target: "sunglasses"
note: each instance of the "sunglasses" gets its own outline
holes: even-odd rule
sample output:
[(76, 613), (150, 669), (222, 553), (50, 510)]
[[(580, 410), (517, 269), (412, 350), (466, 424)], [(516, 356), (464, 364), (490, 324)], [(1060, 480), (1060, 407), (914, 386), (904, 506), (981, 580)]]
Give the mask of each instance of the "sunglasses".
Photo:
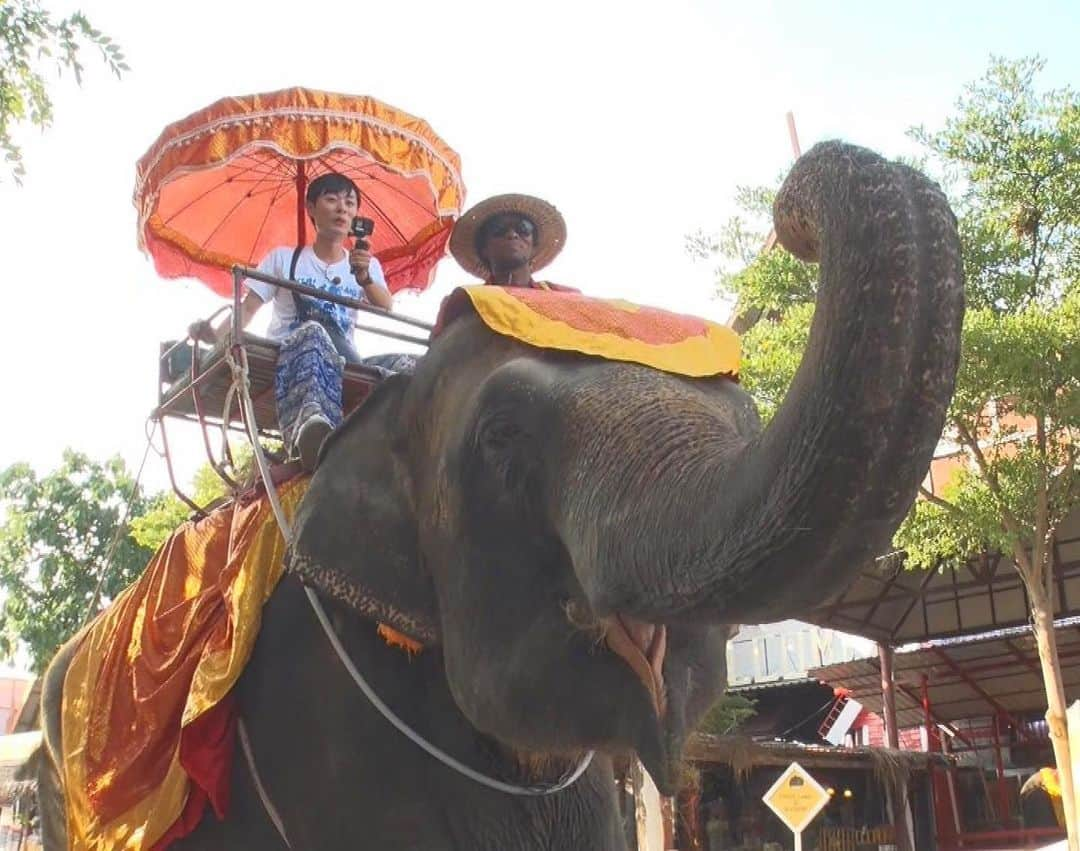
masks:
[(529, 239), (534, 237), (536, 233), (536, 227), (529, 219), (519, 216), (503, 216), (492, 219), (483, 226), (483, 236), (485, 240), (492, 237), (503, 236), (510, 231), (524, 239)]

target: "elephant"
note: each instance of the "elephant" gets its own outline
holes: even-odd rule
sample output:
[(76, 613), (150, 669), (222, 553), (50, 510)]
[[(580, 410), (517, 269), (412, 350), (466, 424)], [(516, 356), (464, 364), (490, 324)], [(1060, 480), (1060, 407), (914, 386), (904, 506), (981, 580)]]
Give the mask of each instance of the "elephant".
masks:
[[(892, 534), (911, 507), (940, 437), (958, 366), (964, 277), (955, 219), (941, 190), (919, 172), (847, 143), (826, 141), (799, 158), (774, 202), (778, 241), (798, 257), (821, 262), (818, 301), (806, 353), (783, 403), (766, 428), (740, 383), (724, 377), (690, 379), (634, 364), (534, 348), (493, 333), (474, 315), (459, 316), (436, 338), (412, 374), (389, 377), (328, 439), (294, 522), (286, 574), (266, 605), (255, 650), (235, 690), (252, 757), (234, 760), (231, 811), (223, 822), (209, 816), (174, 849), (474, 850), (625, 849), (613, 778), (613, 757), (635, 753), (665, 795), (676, 791), (683, 742), (725, 687), (725, 645), (732, 625), (799, 617), (836, 594), (890, 544)], [(381, 701), (423, 739), (475, 772), (520, 787), (552, 787), (596, 752), (583, 774), (559, 791), (528, 796), (490, 788), (439, 761), (392, 727), (356, 684), (309, 606), (309, 594), (320, 601), (342, 650)], [(65, 649), (45, 677), (43, 702), (48, 756), (40, 781), (47, 851), (63, 849), (63, 793), (56, 768)], [(376, 620), (425, 645), (419, 655), (408, 655), (375, 635)]]

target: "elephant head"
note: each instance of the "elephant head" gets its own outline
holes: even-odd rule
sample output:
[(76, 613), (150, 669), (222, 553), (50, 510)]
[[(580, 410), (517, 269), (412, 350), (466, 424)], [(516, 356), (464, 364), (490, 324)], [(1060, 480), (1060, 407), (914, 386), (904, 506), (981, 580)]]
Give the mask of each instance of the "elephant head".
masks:
[(963, 285), (955, 220), (940, 190), (915, 171), (845, 144), (825, 142), (799, 160), (776, 199), (777, 237), (793, 254), (821, 262), (819, 298), (807, 351), (784, 403), (764, 431), (749, 395), (730, 379), (686, 379), (639, 366), (532, 348), (489, 332), (474, 316), (457, 319), (434, 342), (413, 376), (387, 380), (328, 442), (300, 512), (289, 567), (324, 592), (418, 639), (441, 656), (453, 698), (472, 726), (519, 756), (562, 759), (592, 748), (637, 751), (662, 790), (671, 791), (683, 739), (724, 685), (725, 625), (798, 616), (833, 595), (885, 547), (913, 501), (942, 429), (958, 362)]

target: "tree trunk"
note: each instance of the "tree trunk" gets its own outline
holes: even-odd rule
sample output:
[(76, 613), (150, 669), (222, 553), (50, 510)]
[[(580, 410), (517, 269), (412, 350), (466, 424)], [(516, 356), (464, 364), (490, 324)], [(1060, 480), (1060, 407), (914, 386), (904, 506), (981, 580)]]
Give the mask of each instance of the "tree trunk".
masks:
[(1080, 851), (1074, 782), (1067, 730), (1066, 704), (1053, 625), (1053, 606), (1041, 582), (1025, 582), (1030, 598), (1036, 640), (1038, 647), (1048, 707), (1046, 715), (1062, 794), (1068, 840), (1069, 851)]

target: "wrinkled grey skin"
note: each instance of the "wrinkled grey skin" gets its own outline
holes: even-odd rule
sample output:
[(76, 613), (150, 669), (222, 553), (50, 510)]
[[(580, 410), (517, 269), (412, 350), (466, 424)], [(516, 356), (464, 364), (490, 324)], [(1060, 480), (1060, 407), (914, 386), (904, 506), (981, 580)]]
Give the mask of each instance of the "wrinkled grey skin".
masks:
[[(622, 849), (608, 753), (636, 751), (663, 791), (671, 792), (683, 739), (723, 687), (725, 624), (768, 621), (805, 614), (850, 582), (859, 568), (884, 549), (913, 500), (941, 430), (958, 360), (963, 278), (954, 219), (938, 189), (915, 172), (853, 147), (829, 142), (812, 149), (796, 166), (775, 203), (777, 237), (799, 257), (821, 259), (822, 285), (809, 347), (785, 403), (764, 433), (748, 394), (730, 380), (688, 380), (637, 366), (532, 349), (488, 332), (474, 317), (458, 319), (434, 343), (413, 377), (393, 377), (330, 439), (298, 515), (290, 571), (266, 609), (263, 630), (237, 694), (265, 785), (297, 849)], [(481, 788), (434, 762), (373, 712), (334, 657), (304, 598), (298, 577), (318, 588), (351, 655), (383, 699), (428, 739), (465, 763), (504, 780), (553, 781), (588, 748), (601, 752), (589, 772), (572, 788), (545, 799), (521, 799)], [(283, 848), (261, 807), (242, 759), (236, 760), (232, 815), (223, 825), (208, 817), (180, 849)], [(604, 643), (600, 621), (616, 615), (666, 627), (665, 710), (659, 718), (645, 680)], [(427, 648), (413, 660), (374, 636), (373, 618), (422, 640)], [(59, 740), (59, 680), (64, 652), (46, 681), (47, 739), (54, 754)], [(57, 850), (56, 783), (47, 765), (42, 777), (49, 851)]]

